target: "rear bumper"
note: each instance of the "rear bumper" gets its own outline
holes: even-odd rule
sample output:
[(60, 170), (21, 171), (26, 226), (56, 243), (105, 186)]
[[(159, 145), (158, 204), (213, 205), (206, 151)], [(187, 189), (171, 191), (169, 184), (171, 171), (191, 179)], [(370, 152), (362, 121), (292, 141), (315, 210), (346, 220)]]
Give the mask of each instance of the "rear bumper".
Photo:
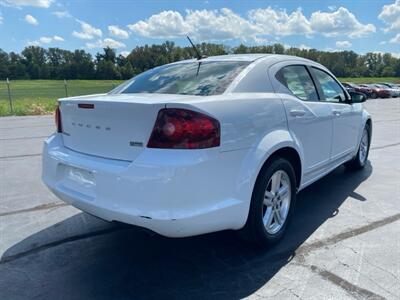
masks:
[(172, 150), (146, 149), (132, 162), (101, 158), (76, 152), (64, 147), (61, 134), (56, 134), (45, 140), (43, 154), (43, 181), (55, 195), (64, 201), (82, 210), (106, 220), (117, 221), (144, 227), (165, 236), (174, 237), (184, 237), (228, 229), (239, 229), (246, 223), (249, 201), (236, 197), (237, 175), (245, 153), (243, 150), (221, 153), (215, 148), (189, 151), (185, 150)]

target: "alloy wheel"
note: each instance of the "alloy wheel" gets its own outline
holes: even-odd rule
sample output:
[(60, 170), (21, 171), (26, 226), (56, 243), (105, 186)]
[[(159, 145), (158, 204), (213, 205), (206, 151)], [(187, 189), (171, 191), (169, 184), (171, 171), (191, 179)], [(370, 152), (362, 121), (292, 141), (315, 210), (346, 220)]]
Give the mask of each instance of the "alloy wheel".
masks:
[(365, 163), (367, 157), (368, 151), (368, 146), (369, 142), (368, 131), (365, 129), (364, 128), (363, 134), (361, 140), (359, 152), (359, 160), (361, 164)]
[(267, 185), (264, 196), (263, 209), (263, 221), (266, 231), (270, 234), (276, 234), (284, 225), (287, 218), (290, 207), (291, 201), (291, 183), (290, 179), (288, 175), (285, 171), (281, 170), (277, 170), (271, 177)]

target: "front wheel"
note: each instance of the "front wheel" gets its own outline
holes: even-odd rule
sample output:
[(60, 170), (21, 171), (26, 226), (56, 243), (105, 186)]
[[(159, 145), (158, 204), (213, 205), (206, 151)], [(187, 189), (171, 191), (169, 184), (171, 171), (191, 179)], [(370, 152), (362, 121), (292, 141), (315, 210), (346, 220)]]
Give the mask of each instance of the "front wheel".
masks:
[(246, 240), (263, 246), (273, 244), (277, 242), (281, 239), (285, 232), (292, 215), (296, 198), (296, 182), (295, 173), (291, 164), (284, 158), (276, 157), (269, 164), (262, 169), (256, 183), (253, 193), (247, 222), (245, 226), (241, 231), (241, 236)]
[(368, 158), (370, 143), (370, 129), (368, 123), (364, 128), (359, 146), (359, 148), (356, 156), (350, 161), (345, 164), (345, 166), (351, 169), (361, 169), (365, 167)]

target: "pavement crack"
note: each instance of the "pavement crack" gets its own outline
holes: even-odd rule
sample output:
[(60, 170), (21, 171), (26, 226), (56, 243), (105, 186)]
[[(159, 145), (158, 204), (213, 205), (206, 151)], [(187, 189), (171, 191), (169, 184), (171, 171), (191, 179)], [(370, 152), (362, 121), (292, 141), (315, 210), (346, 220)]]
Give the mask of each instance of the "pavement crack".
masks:
[(4, 156), (0, 156), (0, 159), (18, 158), (27, 157), (41, 156), (43, 154), (39, 153), (35, 153), (33, 154), (28, 154), (16, 155)]
[(391, 147), (398, 146), (400, 145), (400, 141), (399, 143), (395, 143), (382, 146), (371, 147), (370, 149), (372, 150), (376, 150), (385, 149)]
[(393, 273), (388, 270), (387, 270), (376, 264), (372, 263), (369, 259), (364, 256), (363, 259), (366, 263), (375, 268), (376, 268), (390, 276), (394, 279), (395, 279), (395, 282), (400, 282), (400, 278), (398, 277)]
[[(50, 127), (54, 127), (54, 125), (33, 125), (31, 126), (20, 126), (4, 127), (0, 127), (0, 130), (18, 129), (31, 128), (29, 129), (33, 128), (37, 128)], [(9, 120), (7, 121), (11, 121), (13, 120)], [(16, 121), (18, 121), (17, 118)]]
[(282, 288), (279, 291), (273, 295), (272, 296), (273, 299), (278, 298), (279, 298), (278, 296), (282, 294), (282, 293), (287, 291), (288, 292), (294, 296), (298, 299), (303, 299), (291, 289), (278, 283), (276, 284), (280, 287)]
[(400, 119), (390, 119), (388, 120), (375, 120), (373, 121), (374, 125), (375, 123), (390, 122), (395, 122), (400, 121)]
[(357, 228), (353, 229), (340, 233), (328, 238), (311, 243), (307, 245), (301, 246), (296, 252), (296, 256), (300, 255), (301, 256), (307, 256), (311, 252), (318, 249), (328, 246), (333, 245), (341, 241), (360, 235), (378, 228), (395, 222), (400, 220), (400, 213), (389, 217), (379, 220)]
[(105, 229), (91, 232), (83, 234), (73, 236), (63, 239), (51, 242), (16, 254), (3, 257), (0, 260), (0, 265), (34, 254), (41, 252), (48, 249), (56, 247), (63, 244), (98, 236), (107, 234), (115, 232), (119, 230), (124, 229), (124, 227), (112, 227)]
[[(360, 276), (365, 278), (370, 281), (379, 288), (383, 290), (392, 296), (397, 297), (391, 291), (387, 289), (372, 278), (363, 273), (351, 266), (347, 264), (342, 262), (340, 258), (336, 255), (335, 254), (336, 259), (338, 262), (338, 263), (352, 271), (358, 273), (359, 275)], [(366, 260), (364, 256), (362, 258), (363, 261)]]
[(349, 294), (357, 299), (366, 299), (382, 300), (387, 299), (368, 290), (355, 285), (335, 274), (329, 271), (320, 268), (314, 265), (310, 266), (311, 271), (319, 275), (326, 280), (341, 288)]
[(36, 139), (40, 139), (49, 137), (47, 136), (32, 136), (30, 137), (24, 137), (8, 138), (0, 138), (0, 141), (6, 141), (19, 140)]
[(68, 204), (61, 202), (51, 202), (53, 203), (48, 203), (44, 204), (29, 208), (11, 211), (5, 212), (0, 212), (0, 217), (1, 217), (18, 214), (23, 213), (36, 211), (40, 210), (44, 210), (68, 206)]

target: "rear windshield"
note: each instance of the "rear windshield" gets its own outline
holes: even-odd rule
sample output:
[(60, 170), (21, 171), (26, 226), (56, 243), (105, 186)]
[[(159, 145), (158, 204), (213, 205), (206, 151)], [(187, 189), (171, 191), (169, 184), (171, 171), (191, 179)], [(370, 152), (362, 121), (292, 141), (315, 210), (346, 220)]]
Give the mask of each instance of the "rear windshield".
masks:
[(153, 93), (176, 94), (199, 95), (217, 95), (223, 93), (229, 85), (234, 79), (249, 63), (244, 61), (220, 61), (218, 62), (199, 62), (181, 63), (163, 66), (152, 69), (142, 73), (110, 92), (113, 93)]

